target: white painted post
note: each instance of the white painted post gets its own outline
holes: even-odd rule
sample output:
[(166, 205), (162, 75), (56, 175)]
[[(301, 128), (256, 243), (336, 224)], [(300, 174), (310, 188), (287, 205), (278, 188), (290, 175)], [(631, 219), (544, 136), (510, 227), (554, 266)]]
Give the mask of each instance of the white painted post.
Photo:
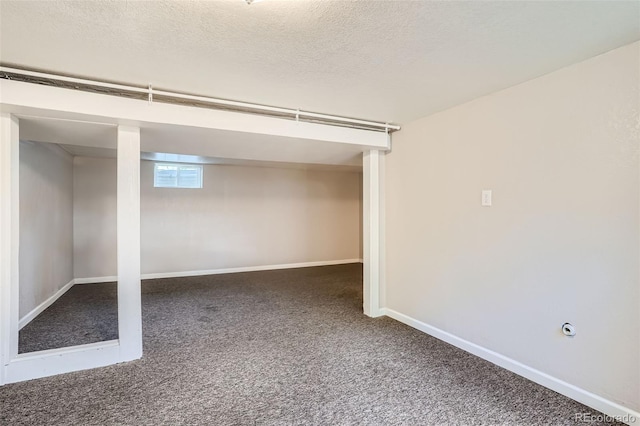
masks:
[(3, 113), (0, 117), (0, 385), (6, 384), (6, 369), (11, 360), (18, 355), (19, 278), (19, 261), (18, 257), (19, 249), (19, 123), (17, 118), (9, 114)]
[(381, 215), (383, 188), (381, 163), (384, 154), (377, 150), (371, 150), (363, 154), (363, 278), (364, 282), (363, 289), (363, 309), (366, 316), (377, 317), (382, 315), (380, 308), (380, 291), (382, 275), (382, 255), (381, 238), (383, 237)]
[(117, 253), (118, 275), (118, 324), (121, 361), (128, 361), (140, 358), (142, 354), (141, 284), (140, 253), (140, 128), (119, 125), (117, 135)]

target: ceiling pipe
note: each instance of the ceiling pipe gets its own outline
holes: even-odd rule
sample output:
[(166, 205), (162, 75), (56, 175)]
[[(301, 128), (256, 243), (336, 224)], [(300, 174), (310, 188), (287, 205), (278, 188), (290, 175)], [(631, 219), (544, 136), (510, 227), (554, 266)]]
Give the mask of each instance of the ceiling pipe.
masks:
[[(255, 114), (286, 116), (297, 121), (313, 121), (329, 125), (364, 128), (368, 130), (381, 131), (389, 133), (400, 130), (400, 126), (392, 124), (312, 112), (297, 109), (283, 108), (237, 101), (181, 93), (154, 89), (150, 83), (147, 87), (139, 87), (53, 74), (21, 69), (12, 67), (0, 66), (0, 78), (12, 80), (13, 79), (32, 83), (47, 84), (41, 80), (66, 83), (68, 88), (91, 91), (88, 88), (99, 88), (138, 94), (146, 99), (151, 103), (158, 101), (158, 97), (164, 97), (164, 101), (169, 103), (173, 100), (191, 101), (205, 104), (211, 108), (216, 108), (216, 105)], [(125, 96), (118, 93), (103, 91), (104, 94)]]

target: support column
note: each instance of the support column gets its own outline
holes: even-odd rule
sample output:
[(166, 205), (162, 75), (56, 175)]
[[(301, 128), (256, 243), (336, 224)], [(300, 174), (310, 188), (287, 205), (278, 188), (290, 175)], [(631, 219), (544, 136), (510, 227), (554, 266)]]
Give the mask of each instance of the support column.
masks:
[(117, 250), (118, 284), (118, 323), (120, 350), (120, 361), (126, 361), (137, 359), (142, 356), (141, 284), (140, 253), (140, 128), (119, 125), (117, 133)]
[(383, 166), (384, 154), (376, 150), (371, 150), (363, 154), (363, 276), (364, 283), (363, 290), (363, 309), (366, 316), (377, 317), (382, 315), (380, 308), (380, 293), (383, 276), (383, 252), (381, 243), (384, 236), (383, 231), (382, 209), (383, 195)]
[(19, 262), (18, 258), (19, 248), (19, 125), (17, 117), (4, 113), (0, 117), (0, 385), (7, 383), (6, 372), (6, 367), (18, 353), (19, 279)]

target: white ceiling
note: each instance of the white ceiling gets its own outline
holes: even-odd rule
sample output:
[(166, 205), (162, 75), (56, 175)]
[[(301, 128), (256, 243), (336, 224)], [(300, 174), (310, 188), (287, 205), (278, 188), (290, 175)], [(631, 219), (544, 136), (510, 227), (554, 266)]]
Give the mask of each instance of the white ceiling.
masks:
[(242, 0), (198, 1), (0, 1), (0, 59), (1, 63), (145, 86), (151, 83), (157, 88), (375, 120), (396, 122), (401, 124), (546, 73), (640, 39), (640, 1), (469, 1), (387, 1), (267, 0), (249, 5)]

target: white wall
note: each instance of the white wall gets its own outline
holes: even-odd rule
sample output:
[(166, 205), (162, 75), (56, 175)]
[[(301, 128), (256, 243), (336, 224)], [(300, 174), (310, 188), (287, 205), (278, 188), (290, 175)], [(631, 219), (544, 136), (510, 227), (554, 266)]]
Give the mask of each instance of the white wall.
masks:
[[(545, 76), (408, 124), (393, 136), (393, 152), (386, 156), (386, 257), (386, 307), (494, 351), (609, 400), (636, 410), (640, 409), (639, 226), (639, 121), (640, 43), (635, 43)], [(561, 335), (560, 325), (567, 320), (578, 328), (574, 339)], [(480, 207), (482, 189), (493, 189), (493, 207)]]
[[(205, 165), (203, 189), (153, 188), (153, 162), (143, 161), (141, 165), (141, 191), (142, 273), (166, 273), (361, 258), (360, 245), (360, 173), (354, 172), (215, 165)], [(115, 229), (115, 159), (75, 157), (75, 278), (111, 276), (116, 274)]]
[(74, 174), (73, 183), (74, 202), (73, 206), (74, 218), (74, 278), (113, 276), (117, 275), (117, 261), (116, 238), (117, 225), (116, 216), (116, 192), (117, 180), (115, 159), (104, 159), (74, 156), (73, 161)]
[(73, 279), (73, 172), (72, 157), (56, 145), (21, 141), (19, 155), (20, 203), (20, 215), (19, 279), (20, 283), (19, 300), (19, 316), (22, 318), (48, 299)]

